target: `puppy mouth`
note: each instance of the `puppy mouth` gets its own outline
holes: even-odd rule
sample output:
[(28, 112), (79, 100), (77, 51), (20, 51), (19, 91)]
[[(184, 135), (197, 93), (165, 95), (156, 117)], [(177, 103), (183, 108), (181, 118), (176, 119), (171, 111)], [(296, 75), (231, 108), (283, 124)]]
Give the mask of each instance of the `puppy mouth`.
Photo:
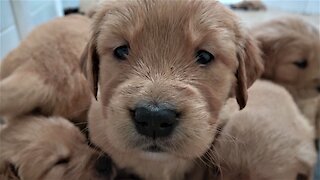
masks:
[(143, 149), (144, 151), (149, 152), (157, 153), (164, 152), (164, 149), (159, 146), (155, 144), (151, 145)]

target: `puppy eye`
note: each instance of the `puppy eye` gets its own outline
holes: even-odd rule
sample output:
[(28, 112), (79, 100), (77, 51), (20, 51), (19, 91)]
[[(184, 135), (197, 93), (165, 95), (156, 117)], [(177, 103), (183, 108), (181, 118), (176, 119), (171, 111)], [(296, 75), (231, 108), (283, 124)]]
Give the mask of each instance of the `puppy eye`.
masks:
[(129, 47), (127, 45), (123, 45), (118, 47), (113, 51), (114, 56), (118, 59), (122, 60), (126, 60), (129, 53)]
[(294, 62), (294, 66), (295, 64), (298, 68), (302, 69), (305, 69), (308, 65), (308, 61), (305, 59), (304, 59)]
[(214, 55), (213, 55), (207, 51), (203, 50), (199, 50), (196, 54), (196, 60), (198, 64), (202, 65), (206, 65), (210, 63), (210, 62), (214, 60)]
[(67, 158), (62, 158), (58, 160), (55, 164), (55, 167), (57, 165), (61, 165), (69, 163), (70, 159), (69, 157), (65, 157)]

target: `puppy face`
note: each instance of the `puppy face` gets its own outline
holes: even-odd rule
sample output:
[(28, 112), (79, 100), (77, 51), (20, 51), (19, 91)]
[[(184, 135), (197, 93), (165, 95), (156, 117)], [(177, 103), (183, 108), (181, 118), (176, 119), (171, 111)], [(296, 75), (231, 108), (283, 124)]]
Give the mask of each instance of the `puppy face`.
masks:
[(103, 5), (95, 14), (94, 32), (91, 40), (83, 57), (83, 67), (86, 75), (91, 84), (92, 90), (96, 94), (99, 86), (98, 100), (102, 107), (103, 117), (89, 127), (91, 135), (97, 137), (95, 142), (105, 150), (108, 144), (119, 151), (147, 157), (147, 153), (168, 154), (178, 157), (193, 158), (202, 155), (208, 148), (213, 140), (218, 113), (225, 100), (232, 94), (236, 95), (241, 108), (245, 107), (246, 97), (246, 90), (259, 75), (262, 69), (258, 50), (254, 41), (241, 30), (233, 14), (215, 1), (163, 1), (121, 1)]
[(263, 77), (274, 81), (286, 87), (296, 99), (303, 99), (317, 96), (320, 92), (320, 31), (311, 25), (306, 23), (299, 19), (291, 17), (292, 18), (283, 18), (280, 20), (274, 20), (257, 27), (253, 31), (261, 45), (264, 54), (265, 66), (265, 71)]
[(1, 129), (0, 136), (1, 134), (0, 174), (10, 179), (9, 177), (19, 179), (49, 180), (54, 179), (88, 179), (92, 180), (105, 179), (112, 179), (114, 171), (112, 167), (111, 159), (95, 152), (87, 146), (85, 139), (80, 132), (71, 123), (64, 119), (60, 118), (25, 117), (11, 120), (9, 124)]

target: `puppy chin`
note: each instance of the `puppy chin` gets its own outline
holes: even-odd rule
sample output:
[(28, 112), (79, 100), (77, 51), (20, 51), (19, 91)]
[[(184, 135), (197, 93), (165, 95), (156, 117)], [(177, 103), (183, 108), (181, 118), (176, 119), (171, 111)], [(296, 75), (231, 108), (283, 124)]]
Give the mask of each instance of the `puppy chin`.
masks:
[(141, 158), (154, 161), (159, 161), (161, 162), (166, 161), (170, 161), (168, 160), (172, 159), (172, 155), (166, 152), (157, 152), (145, 151), (140, 154), (140, 156)]

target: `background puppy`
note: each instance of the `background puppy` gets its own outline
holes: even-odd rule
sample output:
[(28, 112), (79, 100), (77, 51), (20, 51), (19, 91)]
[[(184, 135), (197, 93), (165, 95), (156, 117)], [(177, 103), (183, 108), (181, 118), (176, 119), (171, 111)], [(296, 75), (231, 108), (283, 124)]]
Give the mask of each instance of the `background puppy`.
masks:
[[(262, 77), (273, 81), (283, 86), (291, 93), (302, 112), (306, 115), (313, 125), (319, 124), (316, 120), (317, 114), (320, 114), (320, 109), (318, 104), (320, 103), (320, 35), (320, 31), (316, 28), (300, 19), (292, 17), (288, 17), (270, 21), (253, 28), (253, 34), (259, 42), (263, 53), (263, 58), (265, 61), (265, 71)], [(318, 137), (320, 137), (320, 128), (318, 125), (317, 129), (318, 133)]]
[(57, 117), (48, 118), (27, 116), (28, 117), (20, 117), (12, 119), (0, 130), (0, 139), (1, 143), (0, 150), (0, 176), (2, 180), (12, 179), (35, 180), (64, 180), (75, 179), (84, 180), (113, 179), (115, 176), (115, 169), (110, 158), (89, 148), (85, 138), (78, 129), (65, 119)]
[(230, 5), (231, 8), (233, 9), (237, 9), (251, 11), (265, 10), (267, 9), (265, 5), (259, 0), (244, 0), (240, 2), (235, 4)]
[(210, 157), (215, 161), (220, 172), (217, 176), (221, 179), (226, 180), (289, 180), (312, 179), (312, 172), (316, 159), (316, 153), (313, 141), (314, 135), (313, 128), (301, 114), (289, 93), (282, 87), (267, 81), (258, 81), (247, 91), (250, 97), (247, 106), (244, 110), (239, 111), (233, 99), (229, 100), (221, 114), (221, 118), (225, 121), (219, 137), (214, 143)]
[(80, 56), (89, 38), (90, 20), (83, 16), (75, 15), (65, 17), (56, 19), (42, 25), (34, 29), (31, 33), (20, 45), (1, 61), (0, 72), (0, 87), (1, 91), (0, 96), (0, 115), (7, 116), (13, 116), (28, 113), (35, 111), (45, 115), (59, 115), (77, 121), (84, 121), (85, 115), (90, 103), (90, 91), (84, 76), (81, 72), (79, 65)]
[(255, 43), (248, 34), (241, 29), (235, 16), (221, 4), (215, 1), (173, 1), (169, 0), (157, 1), (127, 1), (107, 2), (96, 11), (92, 36), (83, 55), (83, 69), (91, 85), (91, 89), (98, 99), (92, 106), (89, 117), (89, 128), (91, 140), (103, 150), (112, 156), (118, 166), (131, 169), (143, 178), (150, 179), (182, 179), (187, 171), (193, 167), (194, 160), (202, 156), (209, 148), (216, 132), (217, 117), (221, 107), (229, 96), (235, 94), (241, 109), (246, 105), (246, 90), (261, 73), (262, 67), (259, 51)]

